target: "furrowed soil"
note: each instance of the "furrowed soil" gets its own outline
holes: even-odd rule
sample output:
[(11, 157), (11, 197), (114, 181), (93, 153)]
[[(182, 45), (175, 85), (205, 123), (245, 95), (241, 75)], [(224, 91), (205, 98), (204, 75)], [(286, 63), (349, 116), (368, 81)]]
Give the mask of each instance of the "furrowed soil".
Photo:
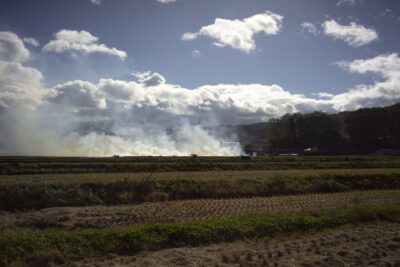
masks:
[(400, 223), (378, 223), (374, 224), (342, 227), (338, 229), (331, 229), (326, 231), (279, 237), (266, 240), (243, 241), (192, 248), (188, 247), (167, 249), (153, 252), (143, 252), (133, 256), (120, 256), (113, 254), (107, 255), (101, 258), (91, 259), (75, 262), (67, 262), (63, 267), (82, 266), (144, 266), (148, 267), (155, 266), (265, 266), (396, 266), (400, 266)]
[(269, 214), (290, 211), (311, 211), (326, 208), (332, 208), (350, 205), (359, 205), (400, 204), (400, 190), (384, 190), (380, 191), (362, 191), (326, 194), (293, 195), (285, 196), (228, 199), (208, 199), (177, 201), (146, 203), (135, 205), (102, 206), (82, 207), (58, 207), (26, 212), (4, 213), (0, 216), (0, 228), (36, 228), (40, 229), (51, 228), (77, 229), (92, 228), (106, 228), (139, 224), (174, 222), (189, 222), (222, 217), (264, 214)]

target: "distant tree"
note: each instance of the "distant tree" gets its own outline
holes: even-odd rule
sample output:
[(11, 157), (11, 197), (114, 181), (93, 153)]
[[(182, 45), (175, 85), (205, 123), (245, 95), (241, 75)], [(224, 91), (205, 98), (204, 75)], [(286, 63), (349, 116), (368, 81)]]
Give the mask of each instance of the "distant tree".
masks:
[(361, 149), (373, 150), (384, 146), (387, 141), (388, 137), (388, 133), (389, 119), (387, 111), (383, 108), (375, 108), (371, 109), (361, 109), (353, 112), (349, 114), (345, 122), (345, 130), (349, 137), (351, 142), (356, 148)]
[(267, 134), (269, 147), (277, 149), (280, 148), (295, 150), (303, 150), (308, 147), (331, 148), (337, 147), (338, 145), (342, 146), (345, 142), (340, 134), (340, 127), (339, 122), (327, 114), (322, 112), (317, 111), (312, 113), (306, 114), (297, 113), (293, 114), (287, 114), (278, 119), (273, 119), (268, 123)]

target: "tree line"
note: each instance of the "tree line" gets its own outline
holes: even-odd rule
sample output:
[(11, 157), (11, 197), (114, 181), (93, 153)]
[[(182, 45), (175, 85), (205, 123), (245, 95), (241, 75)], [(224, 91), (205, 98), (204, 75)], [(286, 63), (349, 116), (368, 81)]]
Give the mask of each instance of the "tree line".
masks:
[[(267, 149), (273, 151), (289, 151), (296, 152), (303, 151), (308, 148), (315, 148), (319, 151), (334, 152), (339, 153), (344, 151), (363, 152), (371, 152), (380, 149), (400, 149), (400, 103), (389, 107), (365, 108), (350, 112), (344, 112), (337, 114), (329, 114), (319, 111), (306, 114), (299, 113), (291, 114), (287, 114), (279, 118), (270, 120), (266, 125), (266, 133), (264, 143)], [(252, 144), (248, 144), (244, 147), (246, 152), (251, 152), (252, 148)]]

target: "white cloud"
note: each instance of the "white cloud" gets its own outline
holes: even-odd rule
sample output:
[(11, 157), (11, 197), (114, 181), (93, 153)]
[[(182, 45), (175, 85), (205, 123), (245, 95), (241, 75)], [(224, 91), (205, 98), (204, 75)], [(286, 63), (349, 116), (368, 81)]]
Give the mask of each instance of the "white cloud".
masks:
[(301, 25), (301, 32), (304, 33), (310, 34), (315, 36), (319, 34), (319, 32), (317, 28), (313, 23), (307, 22), (303, 22)]
[(318, 95), (318, 97), (323, 98), (331, 98), (335, 95), (328, 93), (324, 92), (320, 92), (316, 95)]
[(97, 108), (102, 109), (106, 108), (106, 102), (102, 94), (95, 85), (88, 82), (77, 80), (79, 81), (74, 81), (68, 82), (64, 84), (59, 85), (53, 88), (51, 93), (48, 95), (47, 100), (53, 103), (70, 106), (78, 108)]
[(198, 50), (196, 49), (192, 51), (192, 55), (194, 58), (198, 58), (202, 56), (201, 52)]
[(23, 40), (24, 43), (31, 45), (35, 47), (38, 47), (40, 45), (39, 41), (34, 38), (30, 37), (31, 38), (24, 37)]
[(163, 84), (165, 84), (166, 81), (164, 77), (160, 74), (156, 72), (147, 71), (145, 72), (133, 72), (132, 75), (133, 76), (136, 78), (137, 78), (138, 82), (146, 86), (147, 87), (151, 86), (155, 86)]
[(30, 53), (28, 49), (26, 49), (22, 40), (15, 34), (11, 32), (5, 31), (1, 32), (0, 33), (0, 60), (9, 61), (21, 62), (25, 61), (30, 58)]
[(69, 51), (77, 51), (85, 54), (100, 53), (109, 55), (116, 56), (123, 60), (127, 57), (127, 53), (125, 51), (119, 50), (115, 48), (110, 48), (104, 44), (99, 44), (98, 41), (99, 41), (98, 37), (94, 36), (89, 32), (85, 31), (81, 31), (67, 30), (63, 29), (54, 34), (54, 40), (52, 40), (47, 44), (43, 47), (43, 51), (46, 52), (61, 53)]
[(90, 0), (90, 2), (97, 5), (101, 5), (101, 0)]
[(158, 0), (156, 1), (164, 4), (167, 4), (172, 3), (177, 1), (175, 0)]
[(184, 33), (181, 38), (184, 41), (188, 41), (196, 39), (199, 35), (198, 33), (192, 33), (186, 32), (188, 33)]
[[(231, 134), (223, 135), (209, 132), (210, 127), (225, 125), (245, 124), (263, 121), (278, 117), (286, 113), (321, 111), (334, 112), (369, 107), (389, 105), (400, 102), (400, 58), (398, 54), (393, 53), (378, 56), (374, 58), (339, 62), (338, 65), (351, 73), (379, 75), (382, 80), (370, 85), (359, 85), (344, 93), (335, 95), (324, 93), (311, 97), (292, 93), (278, 85), (248, 84), (226, 84), (206, 85), (195, 88), (186, 88), (166, 82), (161, 74), (154, 72), (137, 72), (133, 74), (138, 81), (129, 81), (109, 79), (101, 79), (97, 82), (81, 81), (69, 81), (45, 90), (42, 84), (42, 74), (34, 68), (23, 66), (21, 62), (11, 61), (22, 57), (11, 56), (9, 61), (0, 60), (0, 122), (3, 127), (0, 133), (0, 154), (76, 155), (93, 156), (107, 156), (115, 154), (128, 155), (188, 155), (192, 153), (203, 155), (238, 155), (241, 149), (236, 146), (227, 146), (219, 140), (236, 140)], [(86, 39), (93, 40), (93, 36), (87, 34)], [(22, 44), (22, 50), (26, 49), (21, 40), (17, 37)], [(70, 40), (76, 41), (74, 36), (69, 36)]]
[(353, 6), (357, 4), (357, 0), (339, 0), (336, 5), (338, 6), (345, 5)]
[(203, 26), (198, 32), (192, 33), (184, 33), (181, 38), (182, 40), (186, 41), (195, 39), (201, 36), (206, 36), (215, 39), (214, 45), (220, 47), (231, 46), (231, 47), (242, 51), (248, 53), (257, 47), (253, 38), (255, 34), (263, 32), (267, 35), (274, 35), (278, 33), (282, 26), (283, 16), (267, 11), (265, 13), (257, 14), (239, 21), (238, 19), (233, 20), (217, 18), (214, 23), (207, 26)]
[(39, 103), (44, 94), (41, 88), (42, 75), (41, 72), (36, 69), (24, 66), (18, 62), (8, 62), (0, 60), (0, 101), (3, 107), (7, 107), (16, 104), (22, 103), (25, 105), (35, 105)]
[(360, 85), (343, 94), (335, 95), (332, 99), (334, 108), (337, 110), (352, 110), (364, 107), (372, 107), (390, 105), (400, 102), (400, 59), (398, 54), (393, 53), (391, 54), (385, 54), (369, 59), (361, 60), (357, 60), (349, 62), (343, 61), (338, 63), (339, 66), (353, 73), (366, 74), (370, 73), (380, 75), (383, 79), (383, 81), (378, 81), (371, 85)]
[(362, 25), (359, 25), (353, 22), (349, 26), (338, 24), (335, 20), (331, 20), (325, 21), (322, 25), (325, 34), (334, 38), (342, 40), (351, 46), (355, 47), (359, 47), (370, 43), (373, 41), (378, 39), (378, 35), (375, 30), (366, 28)]
[(25, 46), (22, 40), (15, 34), (11, 32), (0, 32), (0, 109), (8, 108), (14, 105), (22, 104), (31, 107), (39, 103), (44, 93), (41, 89), (42, 73), (36, 69), (22, 65), (22, 62), (28, 60), (30, 57), (30, 52)]

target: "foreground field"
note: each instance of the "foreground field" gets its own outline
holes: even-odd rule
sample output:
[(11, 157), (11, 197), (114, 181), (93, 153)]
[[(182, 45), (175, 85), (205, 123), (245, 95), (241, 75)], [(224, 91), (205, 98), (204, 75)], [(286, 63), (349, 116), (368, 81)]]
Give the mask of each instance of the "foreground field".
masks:
[(79, 260), (85, 258), (103, 256), (112, 253), (121, 254), (134, 254), (142, 251), (187, 246), (196, 246), (247, 239), (269, 238), (277, 235), (327, 229), (351, 224), (370, 223), (381, 221), (400, 223), (400, 205), (369, 205), (367, 206), (354, 206), (308, 212), (290, 212), (267, 215), (259, 215), (214, 219), (189, 223), (155, 224), (106, 229), (73, 231), (57, 230), (34, 231), (30, 230), (21, 231), (3, 230), (0, 236), (0, 265), (7, 266), (28, 263), (34, 266), (48, 266), (53, 262), (59, 264), (72, 260)]
[(184, 158), (172, 157), (72, 158), (0, 157), (0, 266), (180, 266), (369, 266), (399, 266), (400, 230), (400, 157), (350, 156), (325, 157), (259, 157), (245, 160), (238, 157), (212, 157)]
[(400, 205), (400, 190), (388, 190), (384, 191), (367, 191), (325, 194), (296, 195), (276, 197), (265, 197), (210, 200), (211, 199), (162, 202), (133, 205), (111, 206), (76, 207), (60, 207), (24, 212), (0, 214), (0, 228), (8, 228), (23, 227), (44, 229), (49, 228), (79, 229), (92, 228), (105, 228), (138, 224), (169, 222), (190, 222), (223, 217), (278, 213), (292, 211), (310, 211), (322, 209), (327, 207), (336, 208), (348, 205), (365, 205), (369, 204), (378, 205)]
[(175, 266), (252, 266), (256, 267), (261, 266), (400, 266), (400, 223), (378, 223), (364, 225), (350, 226), (318, 232), (285, 236), (276, 238), (251, 241), (243, 241), (192, 248), (188, 247), (167, 249), (154, 252), (143, 252), (134, 256), (119, 256), (115, 254), (111, 254), (104, 257), (73, 262), (65, 263), (63, 267), (82, 267), (97, 266), (101, 267), (116, 266), (160, 267)]

